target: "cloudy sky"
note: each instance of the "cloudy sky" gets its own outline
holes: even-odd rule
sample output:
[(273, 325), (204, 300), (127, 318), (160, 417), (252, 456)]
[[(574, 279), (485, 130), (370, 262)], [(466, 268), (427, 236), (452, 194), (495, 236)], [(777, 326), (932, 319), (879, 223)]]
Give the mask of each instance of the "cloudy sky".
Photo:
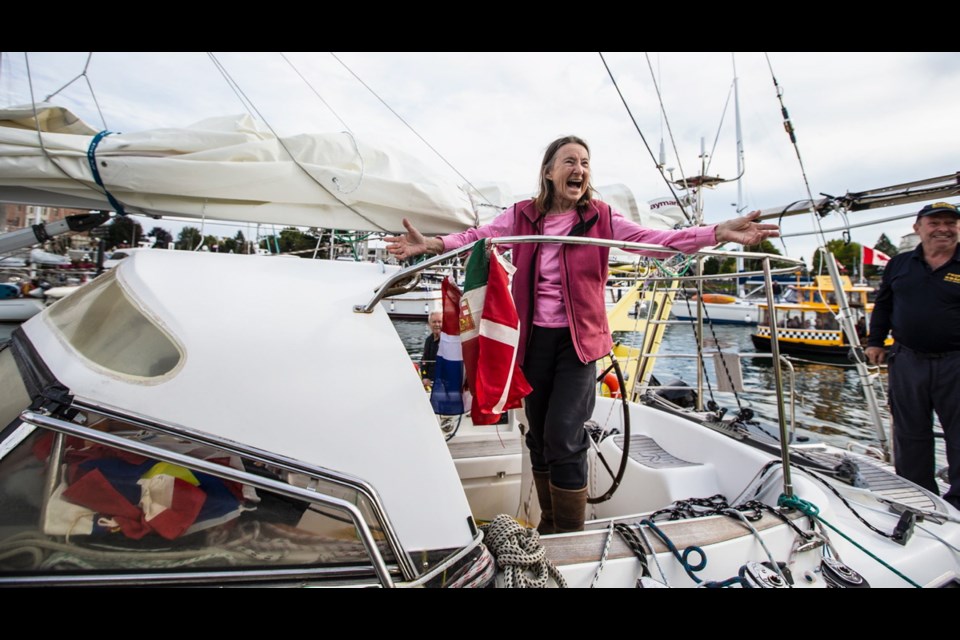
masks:
[[(96, 103), (84, 77), (64, 89), (52, 100), (70, 108), (93, 126), (123, 132), (188, 125), (204, 118), (242, 112), (251, 108), (280, 135), (350, 129), (360, 138), (384, 139), (399, 145), (457, 181), (502, 183), (514, 194), (535, 190), (538, 164), (546, 144), (560, 135), (578, 134), (591, 144), (594, 185), (625, 183), (642, 202), (670, 194), (643, 140), (657, 153), (663, 139), (674, 176), (699, 174), (701, 138), (710, 157), (709, 175), (736, 177), (733, 99), (730, 94), (736, 63), (746, 169), (742, 180), (743, 206), (749, 209), (779, 207), (807, 197), (801, 165), (784, 129), (771, 66), (797, 134), (800, 155), (813, 196), (876, 188), (956, 173), (960, 133), (956, 105), (960, 103), (960, 53), (606, 53), (398, 53), (97, 53), (88, 61), (87, 53), (4, 53), (0, 65), (0, 105), (29, 104), (28, 62), (35, 99), (45, 98), (86, 69)], [(737, 185), (729, 182), (705, 195), (707, 224), (736, 215)], [(896, 243), (910, 230), (912, 219), (852, 229), (852, 240), (872, 246), (884, 232)], [(851, 225), (917, 211), (919, 204), (849, 215)], [(815, 236), (785, 238), (787, 255), (809, 259), (818, 241)], [(811, 231), (813, 220), (806, 215), (783, 221), (784, 234)], [(840, 227), (843, 221), (834, 214), (823, 221), (824, 229)], [(826, 239), (841, 238), (840, 232), (829, 232)]]

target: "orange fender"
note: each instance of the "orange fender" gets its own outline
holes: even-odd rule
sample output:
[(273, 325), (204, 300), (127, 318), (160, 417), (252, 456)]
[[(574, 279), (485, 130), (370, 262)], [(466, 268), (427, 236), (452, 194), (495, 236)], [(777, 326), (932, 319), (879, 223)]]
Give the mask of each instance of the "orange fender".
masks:
[(601, 389), (601, 395), (605, 397), (619, 398), (622, 396), (618, 379), (615, 373), (609, 372), (603, 378)]

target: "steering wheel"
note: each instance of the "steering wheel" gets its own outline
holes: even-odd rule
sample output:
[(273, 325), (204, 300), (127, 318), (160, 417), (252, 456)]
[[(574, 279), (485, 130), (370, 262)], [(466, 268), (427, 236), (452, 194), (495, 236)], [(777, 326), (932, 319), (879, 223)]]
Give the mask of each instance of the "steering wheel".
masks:
[(596, 450), (597, 459), (605, 468), (611, 479), (612, 483), (605, 493), (599, 496), (588, 496), (587, 500), (588, 504), (595, 504), (610, 500), (622, 481), (629, 456), (630, 435), (631, 435), (629, 415), (629, 407), (626, 395), (626, 385), (619, 362), (611, 350), (611, 365), (604, 370), (597, 378), (598, 383), (602, 381), (611, 370), (615, 372), (620, 391), (620, 399), (622, 407), (623, 422), (623, 441), (622, 454), (619, 466), (615, 473), (600, 451), (599, 446)]

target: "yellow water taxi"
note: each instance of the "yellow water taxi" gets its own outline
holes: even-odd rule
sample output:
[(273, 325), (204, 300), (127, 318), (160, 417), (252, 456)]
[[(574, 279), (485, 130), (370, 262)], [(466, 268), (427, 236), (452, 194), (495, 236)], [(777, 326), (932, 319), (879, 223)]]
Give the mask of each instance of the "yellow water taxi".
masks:
[[(781, 302), (775, 302), (773, 315), (765, 302), (759, 304), (759, 321), (756, 331), (751, 337), (757, 351), (771, 352), (770, 317), (776, 322), (780, 353), (801, 357), (832, 361), (847, 359), (850, 348), (850, 344), (839, 323), (840, 301), (829, 276), (816, 276), (812, 283), (793, 286), (789, 295)], [(864, 284), (853, 284), (848, 276), (841, 276), (842, 293), (846, 298), (861, 342), (865, 344), (873, 306), (868, 296), (875, 288)]]

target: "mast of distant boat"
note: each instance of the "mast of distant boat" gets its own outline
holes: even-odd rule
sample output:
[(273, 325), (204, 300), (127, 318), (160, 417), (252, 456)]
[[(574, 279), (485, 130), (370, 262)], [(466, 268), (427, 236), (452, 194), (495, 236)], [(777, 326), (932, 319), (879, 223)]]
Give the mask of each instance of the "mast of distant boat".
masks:
[[(742, 179), (744, 171), (744, 152), (739, 104), (738, 81), (735, 62), (735, 54), (731, 53), (734, 74), (733, 83), (735, 111), (736, 150), (737, 170), (737, 196), (736, 211), (738, 215), (744, 210), (743, 200)], [(745, 288), (739, 276), (736, 280), (736, 295), (742, 298), (745, 294)], [(736, 270), (739, 274), (744, 271), (744, 261), (741, 256), (736, 259)]]
[(822, 254), (821, 264), (826, 266), (833, 285), (839, 307), (838, 320), (854, 355), (853, 359), (861, 387), (867, 402), (868, 410), (875, 428), (882, 452), (885, 460), (890, 462), (891, 452), (880, 411), (880, 405), (874, 387), (874, 381), (879, 374), (872, 374), (867, 364), (848, 299), (844, 290), (838, 267), (838, 263), (832, 253), (825, 247), (819, 247)]

